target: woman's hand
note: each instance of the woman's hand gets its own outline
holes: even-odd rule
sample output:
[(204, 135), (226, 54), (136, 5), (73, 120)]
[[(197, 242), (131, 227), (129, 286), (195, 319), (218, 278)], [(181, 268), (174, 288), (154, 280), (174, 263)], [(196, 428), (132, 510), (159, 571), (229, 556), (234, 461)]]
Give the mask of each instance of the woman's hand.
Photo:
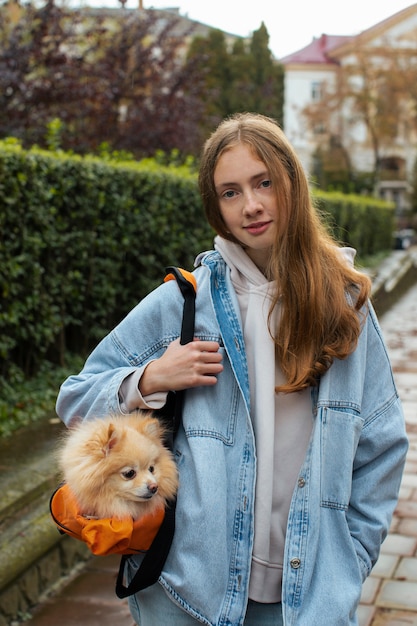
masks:
[(139, 389), (143, 397), (155, 392), (176, 391), (193, 387), (214, 385), (217, 381), (217, 376), (223, 369), (221, 356), (218, 342), (195, 340), (182, 346), (178, 338), (170, 344), (164, 354), (159, 358), (149, 363), (144, 371), (139, 383)]

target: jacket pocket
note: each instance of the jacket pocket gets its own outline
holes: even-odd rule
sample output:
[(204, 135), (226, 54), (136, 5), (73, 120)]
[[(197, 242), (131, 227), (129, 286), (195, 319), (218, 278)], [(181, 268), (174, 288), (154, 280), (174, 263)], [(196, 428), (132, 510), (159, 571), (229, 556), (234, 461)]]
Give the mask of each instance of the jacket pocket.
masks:
[(322, 457), (321, 472), (321, 506), (341, 510), (347, 510), (350, 499), (354, 460), (363, 425), (363, 421), (361, 417), (346, 410), (337, 410), (329, 408), (325, 408), (322, 413), (321, 436), (321, 453)]
[(218, 439), (229, 446), (234, 444), (236, 423), (240, 406), (243, 401), (240, 391), (223, 348), (219, 349), (223, 354), (223, 362), (224, 369), (218, 377), (218, 382), (213, 386), (187, 390), (183, 418), (183, 426), (187, 437), (208, 437)]

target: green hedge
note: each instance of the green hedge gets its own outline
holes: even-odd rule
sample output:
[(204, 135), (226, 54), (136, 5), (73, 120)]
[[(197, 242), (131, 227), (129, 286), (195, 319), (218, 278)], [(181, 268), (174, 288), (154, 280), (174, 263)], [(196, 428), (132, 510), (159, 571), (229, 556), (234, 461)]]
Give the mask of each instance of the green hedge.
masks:
[[(132, 162), (112, 163), (93, 158), (48, 153), (37, 150), (24, 151), (18, 144), (3, 142), (0, 147), (0, 377), (6, 377), (11, 363), (18, 366), (26, 375), (32, 374), (44, 359), (63, 365), (68, 350), (74, 353), (85, 353), (149, 291), (162, 281), (165, 265), (175, 264), (191, 268), (196, 253), (212, 246), (213, 235), (204, 218), (195, 176), (185, 168), (176, 169)], [(330, 194), (316, 194), (322, 208), (338, 226), (334, 230), (338, 239), (356, 247), (361, 254), (391, 247), (392, 227), (392, 209), (373, 200)]]
[(0, 320), (0, 345), (1, 375), (5, 374), (11, 361), (30, 374), (45, 357), (62, 365), (68, 345), (75, 352), (86, 351), (151, 289), (162, 281), (165, 265), (174, 264), (191, 267), (197, 250), (212, 246), (212, 233), (204, 218), (194, 176), (182, 171), (178, 173), (166, 168), (144, 168), (137, 164), (113, 165), (96, 159), (47, 154), (37, 151), (26, 152), (18, 146), (3, 145), (0, 149), (0, 289), (1, 297)]
[(337, 192), (328, 192), (314, 191), (316, 203), (333, 235), (341, 243), (354, 247), (357, 251), (359, 257), (374, 255), (382, 251), (391, 249), (393, 245), (393, 233), (395, 229), (394, 204), (385, 202), (369, 196), (348, 195)]

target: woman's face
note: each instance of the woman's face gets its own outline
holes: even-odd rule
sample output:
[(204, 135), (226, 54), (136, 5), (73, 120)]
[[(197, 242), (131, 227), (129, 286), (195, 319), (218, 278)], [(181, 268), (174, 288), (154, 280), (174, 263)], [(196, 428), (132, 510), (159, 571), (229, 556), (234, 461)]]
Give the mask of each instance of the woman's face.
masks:
[(267, 167), (246, 144), (240, 143), (226, 150), (220, 157), (214, 172), (214, 183), (219, 203), (220, 211), (227, 229), (242, 245), (250, 258), (262, 271), (266, 269), (276, 237), (278, 225), (278, 202), (276, 192), (273, 188)]

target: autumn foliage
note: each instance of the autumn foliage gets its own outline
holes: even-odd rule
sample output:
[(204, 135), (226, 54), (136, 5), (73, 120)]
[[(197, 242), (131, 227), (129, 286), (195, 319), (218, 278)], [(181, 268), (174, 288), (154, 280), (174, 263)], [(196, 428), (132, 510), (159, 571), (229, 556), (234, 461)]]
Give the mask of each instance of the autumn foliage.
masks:
[(233, 46), (221, 31), (207, 29), (208, 37), (195, 37), (196, 24), (169, 10), (135, 9), (70, 9), (49, 0), (42, 6), (12, 2), (0, 4), (0, 137), (15, 136), (27, 147), (34, 144), (48, 147), (44, 137), (52, 120), (60, 120), (59, 144), (62, 149), (81, 153), (96, 152), (103, 143), (118, 151), (129, 152), (138, 158), (154, 154), (156, 150), (168, 152), (174, 149), (183, 154), (198, 154), (205, 137), (225, 115), (244, 109), (267, 113), (282, 120), (283, 72), (281, 66), (275, 64), (268, 48), (269, 37), (264, 24), (248, 41), (237, 37)]
[(197, 63), (184, 61), (182, 47), (187, 33), (176, 34), (178, 20), (174, 15), (162, 16), (160, 11), (144, 10), (129, 11), (121, 9), (104, 10), (84, 9), (76, 11), (63, 8), (50, 1), (40, 8), (30, 4), (20, 7), (3, 4), (0, 14), (0, 137), (12, 135), (22, 140), (24, 145), (43, 144), (47, 126), (54, 118), (62, 121), (61, 147), (79, 152), (95, 151), (101, 143), (106, 142), (114, 149), (130, 151), (138, 157), (159, 150), (170, 150), (173, 146), (184, 152), (193, 152), (200, 141), (197, 125), (201, 108), (196, 88)]

